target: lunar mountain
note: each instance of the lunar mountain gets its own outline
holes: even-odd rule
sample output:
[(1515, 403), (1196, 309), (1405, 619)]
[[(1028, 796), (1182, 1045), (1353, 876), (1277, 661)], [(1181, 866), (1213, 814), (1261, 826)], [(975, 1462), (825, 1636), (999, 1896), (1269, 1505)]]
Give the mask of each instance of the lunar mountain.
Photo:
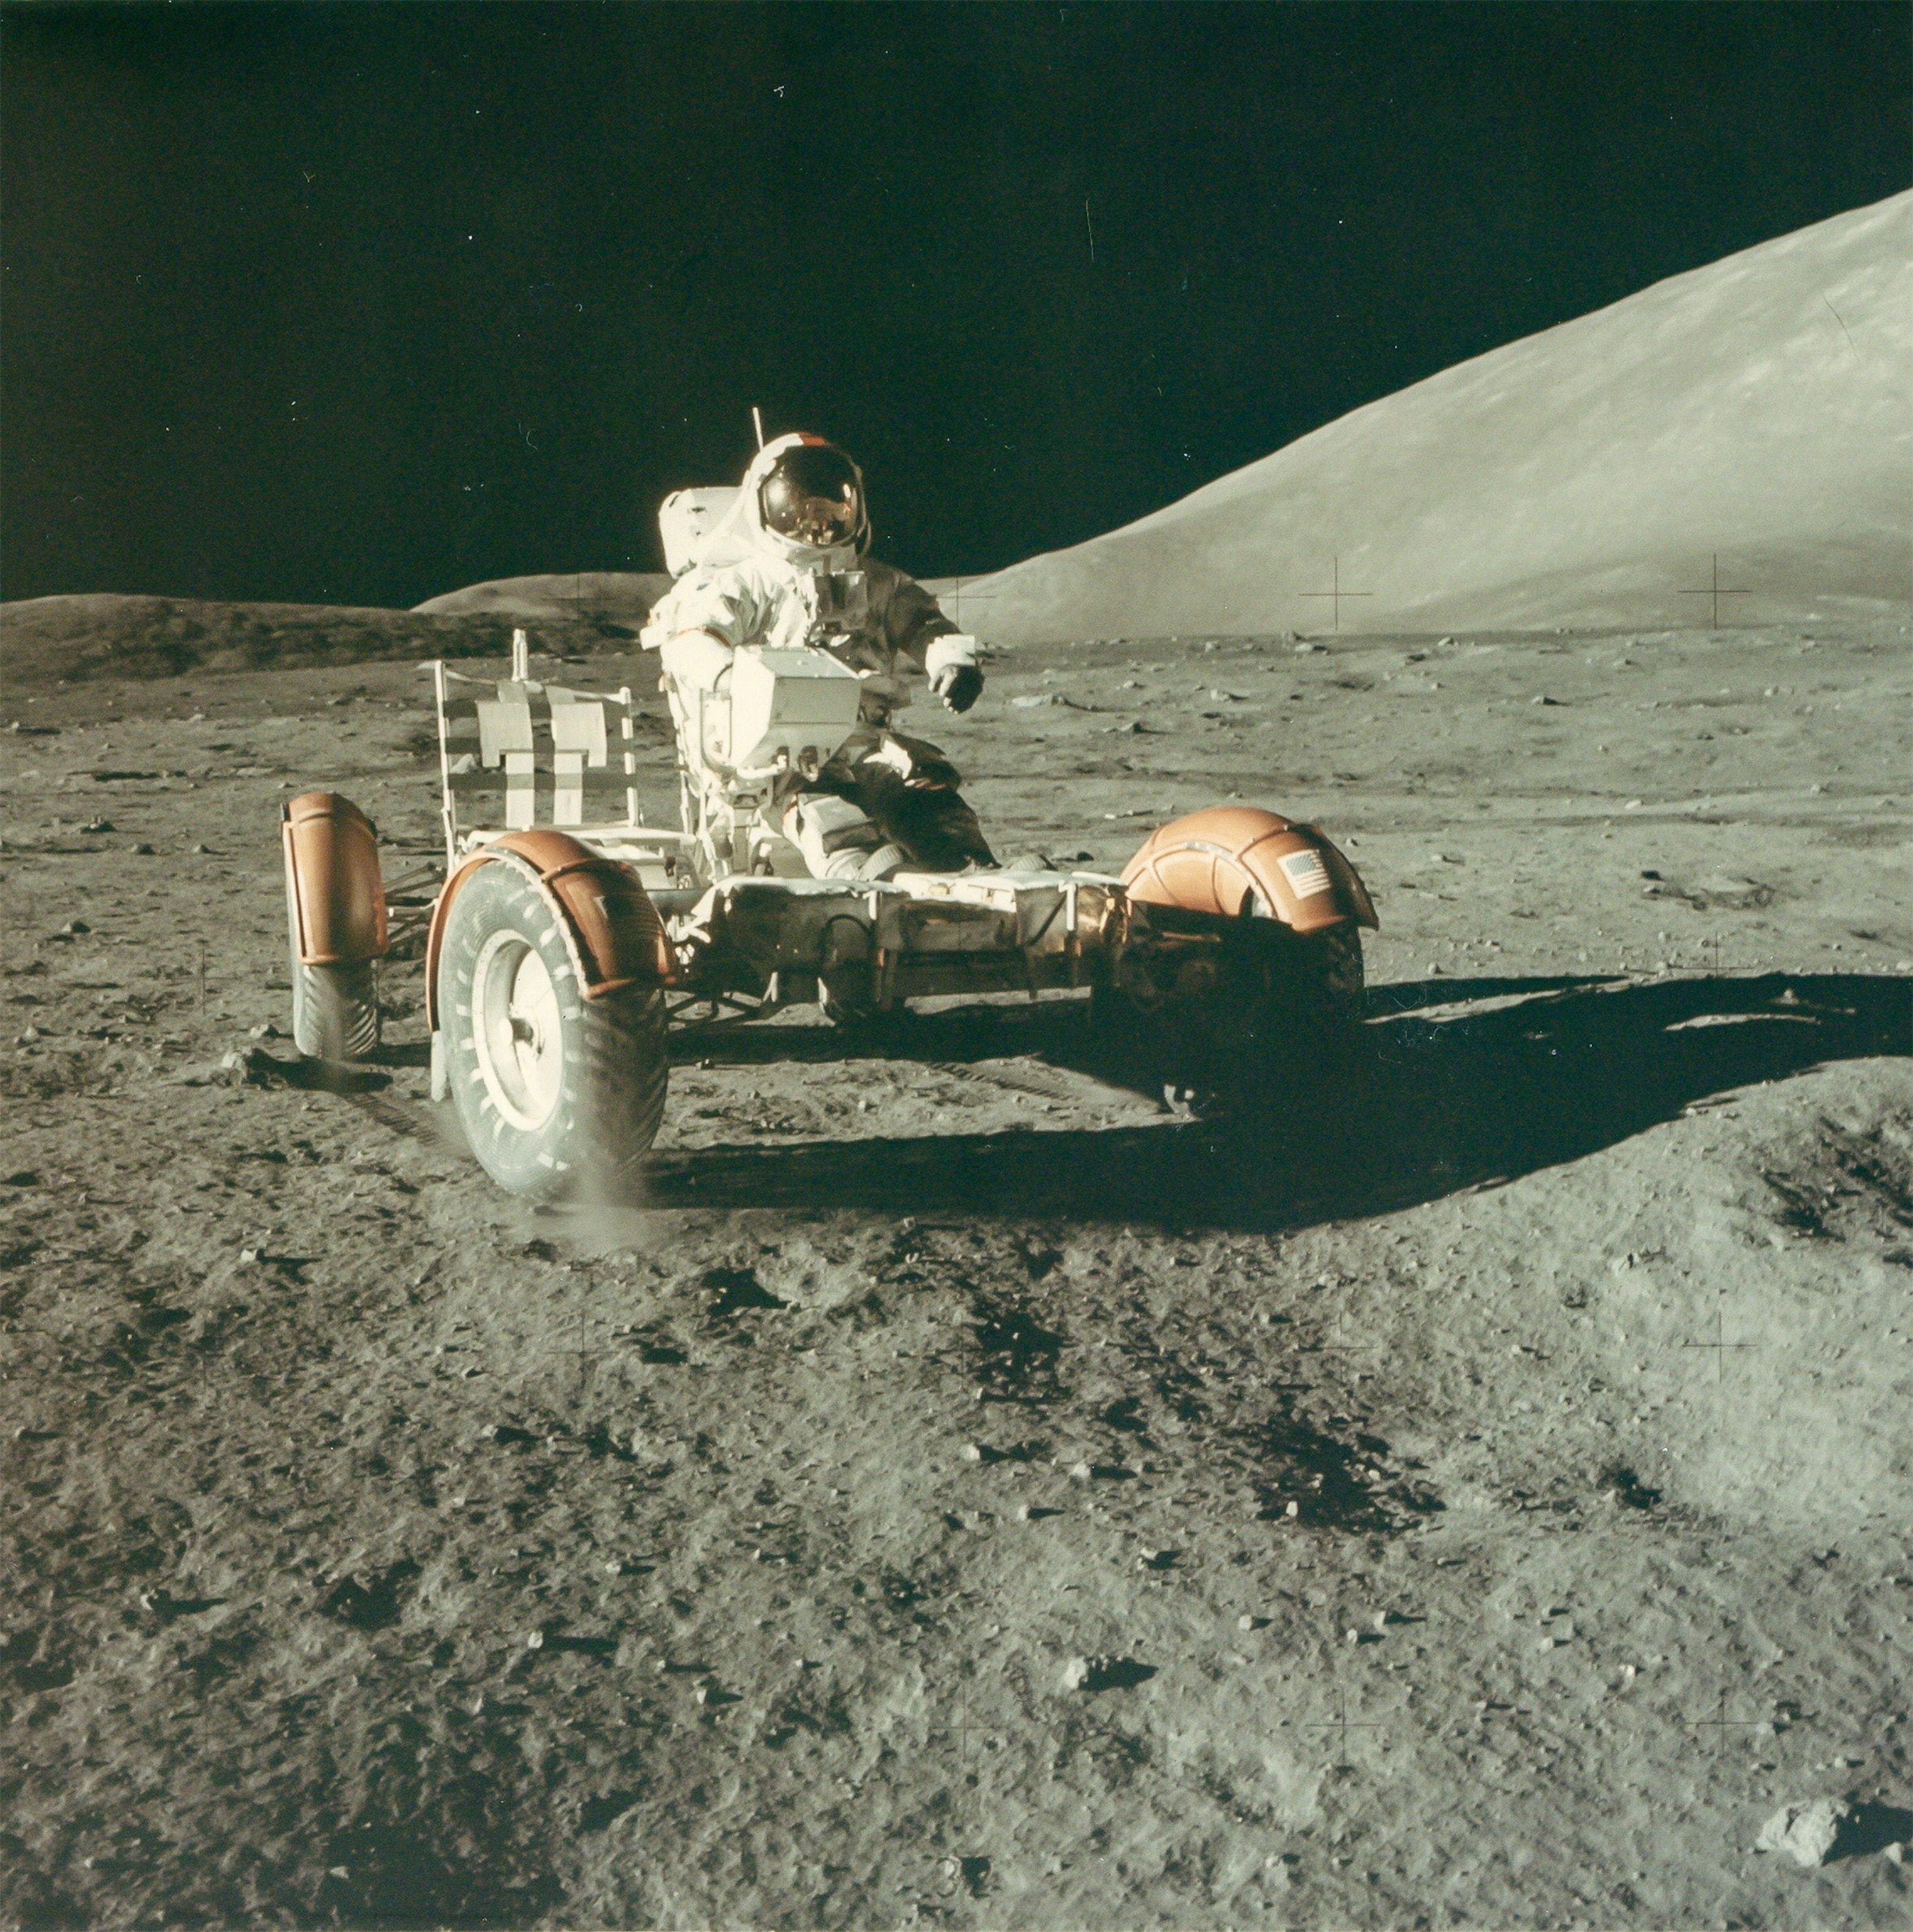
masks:
[(1901, 194), (1660, 282), (1602, 310), (1480, 356), (1344, 416), (1138, 521), (1068, 550), (1039, 555), (964, 586), (964, 621), (1006, 643), (1105, 635), (1506, 629), (1574, 625), (1763, 624), (1834, 615), (1876, 616), (1913, 596), (1913, 430), (1906, 373), (1913, 363), (1913, 194)]
[(493, 616), (529, 624), (589, 623), (609, 634), (634, 634), (672, 580), (664, 574), (586, 572), (514, 577), (477, 584), (433, 597), (415, 607), (417, 614), (431, 616)]

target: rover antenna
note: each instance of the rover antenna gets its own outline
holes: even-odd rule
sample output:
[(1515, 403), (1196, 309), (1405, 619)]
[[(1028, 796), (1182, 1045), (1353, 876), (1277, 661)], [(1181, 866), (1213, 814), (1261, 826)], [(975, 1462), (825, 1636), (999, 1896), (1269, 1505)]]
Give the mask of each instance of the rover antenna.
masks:
[(760, 412), (757, 406), (753, 405), (751, 412), (757, 448), (760, 452), (764, 446), (765, 440)]

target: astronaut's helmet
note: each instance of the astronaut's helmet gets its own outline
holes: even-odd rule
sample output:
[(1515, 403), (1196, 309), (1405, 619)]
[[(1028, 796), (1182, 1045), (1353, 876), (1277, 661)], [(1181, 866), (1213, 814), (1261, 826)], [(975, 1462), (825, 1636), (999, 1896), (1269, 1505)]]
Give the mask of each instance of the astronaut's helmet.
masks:
[(763, 526), (796, 545), (826, 550), (857, 543), (867, 526), (861, 474), (854, 462), (839, 448), (820, 441), (808, 440), (793, 444), (778, 454), (759, 483), (757, 506)]

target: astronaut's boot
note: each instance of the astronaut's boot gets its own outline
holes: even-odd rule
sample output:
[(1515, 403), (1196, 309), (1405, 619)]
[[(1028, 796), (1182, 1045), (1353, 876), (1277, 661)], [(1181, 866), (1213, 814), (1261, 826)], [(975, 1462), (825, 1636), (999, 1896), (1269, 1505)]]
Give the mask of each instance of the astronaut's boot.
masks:
[(880, 827), (852, 802), (829, 794), (805, 794), (793, 801), (784, 816), (785, 836), (797, 845), (814, 877), (874, 882), (889, 879), (908, 862), (903, 848), (886, 839)]

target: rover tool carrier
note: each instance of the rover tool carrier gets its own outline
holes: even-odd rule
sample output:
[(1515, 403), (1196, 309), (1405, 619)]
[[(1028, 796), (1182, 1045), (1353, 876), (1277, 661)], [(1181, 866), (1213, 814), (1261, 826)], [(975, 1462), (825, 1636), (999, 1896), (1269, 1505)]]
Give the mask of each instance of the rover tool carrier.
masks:
[[(682, 823), (674, 830), (643, 822), (632, 691), (583, 691), (533, 678), (522, 632), (507, 676), (482, 679), (434, 663), (447, 872), (430, 905), (424, 958), (434, 1100), (451, 1101), (476, 1157), (501, 1185), (528, 1196), (629, 1196), (664, 1108), (671, 1034), (744, 1024), (805, 1003), (846, 1026), (883, 1022), (918, 997), (1081, 992), (1131, 1084), (1181, 1094), (1228, 1091), (1253, 1068), (1303, 1079), (1314, 1048), (1358, 1016), (1363, 988), (1359, 928), (1376, 921), (1354, 869), (1315, 827), (1236, 804), (1197, 813), (1157, 830), (1121, 874), (1009, 867), (943, 874), (906, 870), (881, 883), (815, 878), (780, 826), (784, 802), (857, 728), (860, 678), (821, 647), (739, 650), (726, 697), (671, 692)], [(310, 792), (283, 808), (295, 1041), (301, 1053), (331, 1061), (365, 1060), (377, 1046), (376, 962), (389, 946), (376, 836), (365, 814), (337, 794)]]

